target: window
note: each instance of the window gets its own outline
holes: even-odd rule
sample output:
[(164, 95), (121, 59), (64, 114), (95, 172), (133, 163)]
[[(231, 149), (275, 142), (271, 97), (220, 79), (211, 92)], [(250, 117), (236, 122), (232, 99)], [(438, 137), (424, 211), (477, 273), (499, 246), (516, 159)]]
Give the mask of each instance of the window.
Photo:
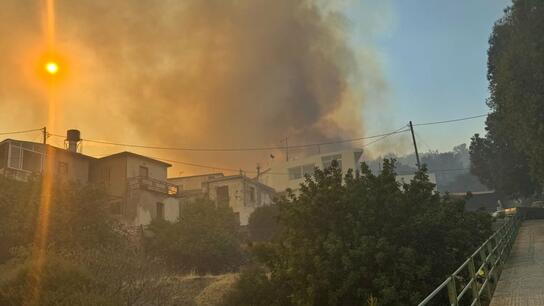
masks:
[(315, 168), (315, 164), (307, 164), (302, 166), (302, 172), (303, 176), (307, 175), (312, 176), (314, 173)]
[(164, 220), (164, 203), (158, 202), (156, 204), (156, 218), (159, 220)]
[(57, 168), (58, 166), (57, 172), (58, 174), (63, 175), (67, 175), (68, 173), (68, 164), (65, 162), (58, 162)]
[(296, 166), (298, 167), (293, 167), (288, 169), (288, 172), (289, 180), (294, 180), (303, 178), (302, 177), (302, 170), (300, 166)]
[(24, 170), (35, 172), (37, 172), (41, 171), (42, 163), (42, 155), (38, 153), (32, 151), (26, 150), (22, 150), (23, 153), (22, 168)]
[(17, 145), (11, 144), (10, 148), (10, 152), (9, 167), (16, 169), (21, 169), (20, 163), (21, 159), (21, 148)]
[(103, 169), (103, 179), (104, 185), (108, 187), (110, 186), (111, 178), (111, 168), (109, 167)]
[(249, 187), (249, 197), (251, 202), (255, 202), (256, 197), (255, 194), (255, 188), (253, 187)]
[(225, 205), (229, 206), (229, 190), (228, 186), (218, 186), (220, 187), (216, 187), (216, 197), (218, 204)]
[(139, 177), (143, 177), (147, 178), (148, 176), (148, 172), (149, 172), (147, 167), (143, 166), (140, 166), (139, 169)]
[(342, 169), (342, 155), (340, 154), (334, 154), (336, 155), (323, 156), (322, 159), (323, 167), (324, 169), (327, 168), (331, 167), (333, 159), (334, 160), (336, 160), (340, 169)]

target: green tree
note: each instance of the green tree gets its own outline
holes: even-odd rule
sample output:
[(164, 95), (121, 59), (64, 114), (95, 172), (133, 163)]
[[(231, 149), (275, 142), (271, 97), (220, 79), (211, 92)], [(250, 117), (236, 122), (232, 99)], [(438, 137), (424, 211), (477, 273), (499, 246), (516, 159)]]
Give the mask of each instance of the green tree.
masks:
[[(117, 244), (121, 238), (118, 225), (109, 213), (108, 199), (104, 191), (91, 185), (81, 186), (74, 184), (67, 184), (59, 183), (53, 185), (50, 191), (51, 199), (47, 213), (48, 225), (48, 247), (62, 248), (91, 247), (101, 247)], [(0, 178), (0, 228), (0, 264), (10, 258), (10, 248), (32, 244), (34, 239), (39, 218), (43, 184), (40, 179), (28, 182), (20, 182), (4, 178)]]
[(526, 157), (531, 175), (542, 186), (544, 182), (544, 131), (544, 77), (544, 11), (544, 2), (540, 0), (514, 0), (512, 5), (505, 10), (505, 15), (495, 23), (489, 42), (490, 46), (488, 52), (488, 75), (490, 94), (487, 104), (492, 109), (494, 117), (490, 123), (496, 125), (497, 132), (502, 133), (509, 146)]
[(182, 208), (182, 217), (178, 222), (172, 223), (164, 221), (155, 221), (148, 227), (153, 235), (145, 240), (146, 249), (150, 254), (164, 259), (170, 266), (182, 271), (194, 271), (198, 273), (217, 273), (235, 270), (240, 265), (242, 258), (239, 237), (239, 223), (231, 208), (226, 206), (218, 206), (207, 198), (196, 201), (184, 204)]
[(278, 217), (279, 213), (277, 205), (269, 205), (265, 206), (259, 207), (250, 215), (248, 224), (249, 238), (253, 241), (268, 241), (272, 240), (274, 236), (278, 233), (279, 229)]
[[(337, 166), (324, 170), (319, 170), (302, 185), (298, 197), (292, 194), (279, 201), (281, 231), (278, 241), (270, 247), (270, 252), (260, 252), (269, 270), (267, 287), (271, 284), (276, 296), (288, 297), (290, 303), (296, 305), (365, 305), (370, 297), (376, 297), (382, 305), (407, 305), (416, 304), (449, 274), (491, 234), (491, 218), (484, 214), (464, 211), (464, 202), (441, 196), (433, 192), (434, 186), (428, 180), (425, 170), (420, 171), (410, 183), (401, 185), (395, 181), (394, 160), (385, 160), (380, 174), (374, 175), (364, 163), (360, 174), (349, 173), (343, 178)], [(241, 298), (238, 305), (248, 305)]]
[(523, 197), (530, 196), (538, 190), (538, 185), (530, 175), (530, 169), (528, 159), (513, 142), (508, 139), (501, 129), (501, 125), (497, 121), (497, 115), (494, 113), (489, 115), (486, 121), (486, 127), (487, 133), (485, 137), (481, 137), (477, 134), (472, 137), (470, 146), (471, 168), (471, 173), (477, 176), (483, 184), (492, 189), (496, 190), (501, 196), (512, 197)]

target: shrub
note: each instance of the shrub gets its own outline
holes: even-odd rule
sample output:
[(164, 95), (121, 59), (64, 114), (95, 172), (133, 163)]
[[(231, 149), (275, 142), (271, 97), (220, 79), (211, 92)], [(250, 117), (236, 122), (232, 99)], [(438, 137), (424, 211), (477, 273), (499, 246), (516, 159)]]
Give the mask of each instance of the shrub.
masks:
[(163, 259), (172, 267), (182, 272), (211, 273), (218, 273), (236, 270), (241, 263), (243, 258), (238, 237), (239, 225), (231, 208), (227, 207), (216, 207), (214, 203), (206, 199), (185, 204), (182, 208), (183, 215), (182, 219), (175, 223), (171, 223), (164, 221), (153, 222), (148, 228), (154, 235), (145, 239), (145, 246), (149, 254)]

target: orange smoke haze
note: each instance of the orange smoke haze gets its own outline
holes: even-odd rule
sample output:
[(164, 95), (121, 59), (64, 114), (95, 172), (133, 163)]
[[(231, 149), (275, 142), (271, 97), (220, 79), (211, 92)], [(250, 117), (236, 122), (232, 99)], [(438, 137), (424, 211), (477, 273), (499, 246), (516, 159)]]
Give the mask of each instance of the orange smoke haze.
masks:
[[(317, 3), (309, 0), (245, 0), (235, 1), (213, 0), (157, 1), (55, 0), (55, 50), (51, 50), (44, 38), (40, 2), (27, 0), (3, 0), (0, 4), (0, 46), (2, 53), (0, 60), (0, 115), (2, 131), (41, 127), (47, 124), (47, 101), (44, 88), (51, 86), (53, 76), (43, 68), (47, 60), (58, 63), (58, 73), (54, 75), (57, 101), (55, 126), (47, 127), (51, 132), (62, 134), (69, 128), (81, 129), (83, 138), (163, 146), (210, 147), (276, 146), (288, 135), (290, 144), (324, 141), (335, 139), (363, 136), (362, 107), (364, 96), (358, 89), (361, 78), (372, 78), (373, 74), (364, 75), (364, 63), (359, 62), (347, 40), (348, 22), (339, 11), (324, 9)], [(281, 152), (232, 152), (226, 153), (178, 152), (124, 148), (83, 143), (84, 154), (101, 155), (121, 150), (129, 150), (150, 156), (235, 168), (254, 169), (256, 162), (265, 163), (271, 153), (281, 158)], [(206, 172), (213, 170), (176, 166), (172, 175)], [(61, 145), (62, 139), (51, 137), (50, 143)], [(28, 140), (39, 140), (38, 134), (28, 136)]]

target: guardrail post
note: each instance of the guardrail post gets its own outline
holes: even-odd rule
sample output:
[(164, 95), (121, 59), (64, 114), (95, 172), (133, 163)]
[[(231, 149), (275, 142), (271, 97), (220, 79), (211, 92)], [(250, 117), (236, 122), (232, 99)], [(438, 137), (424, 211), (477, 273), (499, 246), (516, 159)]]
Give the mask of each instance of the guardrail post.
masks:
[(448, 290), (448, 295), (449, 301), (451, 306), (458, 306), (457, 293), (455, 282), (455, 277), (453, 276), (451, 276), (447, 286)]
[(477, 281), (474, 259), (475, 258), (471, 257), (468, 265), (469, 275), (471, 279), (472, 283), (471, 282), (472, 296), (472, 300), (477, 302), (473, 305), (480, 306), (481, 304)]
[(492, 295), (492, 294), (489, 281), (489, 274), (490, 268), (489, 270), (487, 266), (489, 262), (488, 261), (486, 257), (486, 253), (485, 250), (487, 247), (487, 241), (485, 247), (482, 247), (480, 251), (480, 255), (482, 262), (482, 267), (481, 267), (483, 274), (485, 280), (483, 281), (487, 280), (485, 290), (489, 299), (491, 299)]

